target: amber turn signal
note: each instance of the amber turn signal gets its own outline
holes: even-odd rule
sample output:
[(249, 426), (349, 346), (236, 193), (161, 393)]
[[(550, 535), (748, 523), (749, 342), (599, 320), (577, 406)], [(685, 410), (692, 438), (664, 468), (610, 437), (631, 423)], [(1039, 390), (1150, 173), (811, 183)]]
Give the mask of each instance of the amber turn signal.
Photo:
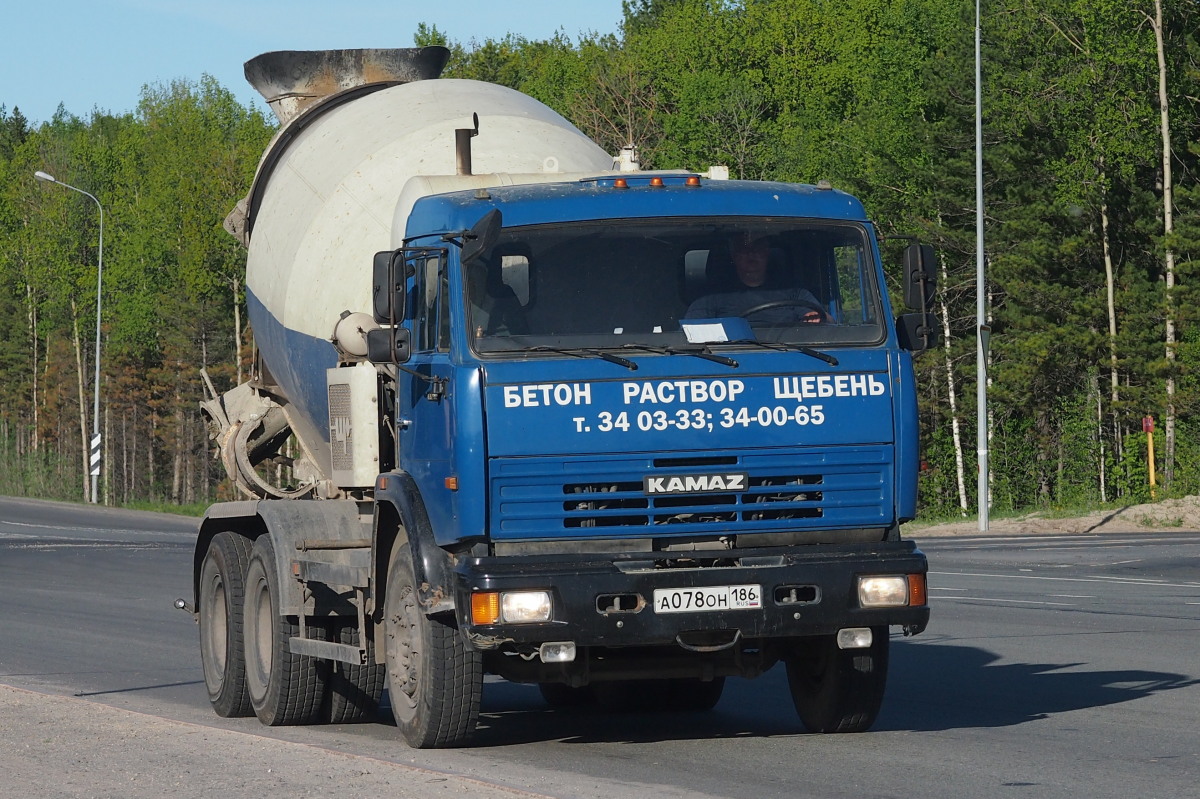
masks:
[(480, 625), (495, 624), (499, 622), (500, 606), (500, 594), (496, 592), (483, 592), (471, 594), (471, 614), (473, 624)]
[(908, 602), (909, 606), (923, 606), (927, 604), (927, 590), (926, 575), (922, 574), (910, 574), (907, 576), (908, 582)]

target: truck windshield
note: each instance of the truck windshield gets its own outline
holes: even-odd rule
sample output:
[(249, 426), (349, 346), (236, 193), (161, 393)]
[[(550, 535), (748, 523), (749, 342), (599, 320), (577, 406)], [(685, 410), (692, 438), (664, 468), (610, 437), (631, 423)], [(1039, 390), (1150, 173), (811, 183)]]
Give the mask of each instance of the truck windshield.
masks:
[(718, 219), (619, 220), (506, 228), (497, 244), (465, 267), (469, 326), (474, 349), (481, 353), (527, 352), (532, 349), (667, 347), (746, 348), (757, 342), (795, 343), (810, 346), (877, 343), (883, 339), (882, 308), (867, 232), (861, 224), (729, 217)]

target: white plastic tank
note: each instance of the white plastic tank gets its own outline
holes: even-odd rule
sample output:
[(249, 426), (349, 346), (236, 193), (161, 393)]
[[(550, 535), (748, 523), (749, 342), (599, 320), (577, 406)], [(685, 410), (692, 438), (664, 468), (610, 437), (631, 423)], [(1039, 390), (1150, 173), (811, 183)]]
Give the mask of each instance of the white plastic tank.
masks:
[[(316, 102), (286, 124), (267, 151), (251, 193), (245, 225), (249, 251), (246, 283), (250, 320), (264, 364), (289, 403), (284, 410), (301, 444), (322, 475), (330, 475), (324, 370), (338, 363), (331, 336), (343, 311), (370, 312), (372, 255), (402, 245), (403, 223), (421, 186), (438, 186), (438, 190), (510, 183), (514, 172), (540, 183), (560, 173), (603, 173), (612, 170), (614, 159), (556, 112), (522, 93), (498, 85), (466, 80), (422, 80), (373, 90), (360, 88)], [(473, 115), (478, 115), (479, 133), (472, 141), (473, 175), (457, 180), (416, 180), (408, 193), (403, 190), (412, 178), (456, 175), (455, 130), (473, 127)]]

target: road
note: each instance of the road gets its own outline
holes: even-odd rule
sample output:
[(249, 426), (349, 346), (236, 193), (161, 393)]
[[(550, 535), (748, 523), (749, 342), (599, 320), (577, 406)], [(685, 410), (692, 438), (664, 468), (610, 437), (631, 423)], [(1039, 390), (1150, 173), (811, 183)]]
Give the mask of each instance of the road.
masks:
[[(454, 751), (409, 751), (390, 724), (267, 729), (252, 719), (220, 720), (208, 708), (199, 667), (196, 626), (171, 601), (189, 595), (194, 519), (0, 498), (0, 683), (20, 690), (0, 694), (0, 728), (49, 714), (35, 733), (110, 724), (128, 744), (104, 749), (105, 783), (78, 779), (58, 761), (46, 796), (261, 795), (328, 795), (347, 772), (360, 793), (387, 784), (393, 796), (537, 795), (559, 797), (1069, 797), (1188, 796), (1200, 788), (1200, 532), (986, 538), (938, 538), (919, 541), (930, 559), (932, 618), (928, 632), (912, 639), (894, 638), (888, 696), (874, 730), (863, 735), (800, 735), (780, 668), (754, 681), (732, 680), (716, 710), (703, 714), (650, 714), (549, 710), (533, 688), (488, 681), (477, 747)], [(0, 772), (19, 776), (0, 783), (0, 797), (54, 751), (52, 735), (45, 746), (0, 755)], [(94, 770), (85, 753), (72, 748), (73, 761)], [(138, 774), (146, 794), (123, 789)]]

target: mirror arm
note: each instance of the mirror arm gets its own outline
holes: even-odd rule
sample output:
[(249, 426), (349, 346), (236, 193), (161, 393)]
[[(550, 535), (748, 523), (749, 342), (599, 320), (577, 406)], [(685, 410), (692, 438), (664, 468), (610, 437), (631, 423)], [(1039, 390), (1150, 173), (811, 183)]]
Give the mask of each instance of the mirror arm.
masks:
[(443, 234), (440, 238), (441, 241), (455, 244), (461, 249), (466, 241), (473, 240), (479, 237), (469, 230), (465, 229), (457, 232)]

